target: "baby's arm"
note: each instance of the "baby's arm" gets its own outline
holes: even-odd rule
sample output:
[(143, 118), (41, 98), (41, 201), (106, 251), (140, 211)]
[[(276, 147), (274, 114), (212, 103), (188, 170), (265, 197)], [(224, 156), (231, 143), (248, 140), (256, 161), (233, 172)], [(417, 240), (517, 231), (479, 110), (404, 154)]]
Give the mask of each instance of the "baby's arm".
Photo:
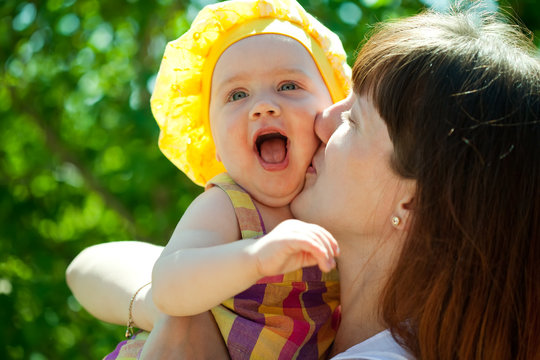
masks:
[(240, 236), (233, 208), (226, 194), (221, 190), (213, 188), (198, 197), (181, 220), (171, 240), (153, 268), (153, 298), (157, 308), (170, 315), (183, 316), (197, 314), (212, 308), (224, 300), (246, 289), (262, 277), (285, 273), (304, 267), (318, 264), (323, 271), (330, 271), (335, 265), (334, 258), (337, 254), (337, 243), (330, 234), (321, 227), (296, 220), (286, 220), (266, 236), (257, 240), (250, 239), (236, 241)]

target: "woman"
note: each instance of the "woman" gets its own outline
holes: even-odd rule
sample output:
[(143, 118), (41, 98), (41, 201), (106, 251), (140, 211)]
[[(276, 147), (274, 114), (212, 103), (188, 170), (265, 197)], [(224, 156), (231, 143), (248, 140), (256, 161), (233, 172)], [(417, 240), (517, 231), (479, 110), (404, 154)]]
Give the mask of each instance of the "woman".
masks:
[[(540, 301), (540, 180), (540, 66), (530, 42), (520, 30), (494, 18), (471, 12), (451, 14), (428, 13), (380, 25), (359, 53), (353, 71), (354, 95), (328, 109), (316, 120), (315, 129), (323, 144), (313, 159), (313, 166), (308, 170), (304, 191), (294, 200), (292, 209), (297, 218), (322, 225), (336, 237), (341, 249), (338, 261), (341, 283), (342, 319), (332, 352), (336, 359), (531, 359), (539, 357)], [(134, 307), (134, 314), (142, 317), (152, 309), (151, 305)], [(134, 287), (122, 293), (134, 293)], [(136, 282), (145, 283), (141, 275)]]
[[(396, 339), (418, 359), (538, 359), (540, 348), (537, 338), (540, 327), (540, 276), (538, 270), (540, 250), (540, 64), (531, 54), (535, 51), (519, 30), (494, 19), (474, 13), (446, 15), (427, 14), (382, 25), (361, 50), (353, 70), (354, 103), (345, 123), (334, 130), (328, 115), (315, 127), (327, 148), (312, 161), (318, 172), (314, 181), (307, 179), (305, 188), (294, 204), (294, 214), (303, 220), (322, 224), (338, 239), (342, 253), (339, 263), (342, 285), (342, 322), (333, 353), (338, 353), (384, 328), (389, 328)], [(386, 166), (402, 180), (395, 182), (377, 174), (375, 170)], [(370, 311), (364, 311), (362, 297), (375, 302)], [(383, 154), (377, 166), (369, 162), (372, 153)], [(332, 216), (340, 208), (351, 217)], [(387, 133), (382, 128), (378, 116), (383, 119)], [(351, 107), (347, 102), (337, 107)]]

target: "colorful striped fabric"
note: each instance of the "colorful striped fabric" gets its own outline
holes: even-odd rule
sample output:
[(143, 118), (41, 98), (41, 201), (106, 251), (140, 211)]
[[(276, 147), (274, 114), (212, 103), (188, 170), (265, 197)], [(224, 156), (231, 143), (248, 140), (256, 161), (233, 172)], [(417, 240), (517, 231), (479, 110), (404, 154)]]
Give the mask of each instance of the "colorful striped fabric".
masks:
[[(323, 273), (315, 266), (282, 275), (263, 278), (250, 288), (211, 310), (228, 347), (231, 359), (324, 359), (334, 339), (339, 321), (339, 280), (337, 272)], [(225, 173), (217, 176), (211, 180), (209, 186), (216, 185), (227, 193), (234, 207), (243, 238), (260, 237), (266, 233), (262, 219), (249, 194)]]
[(134, 360), (139, 359), (140, 354), (142, 351), (145, 342), (149, 335), (149, 333), (145, 331), (139, 331), (130, 338), (119, 343), (114, 351), (104, 357), (103, 360)]

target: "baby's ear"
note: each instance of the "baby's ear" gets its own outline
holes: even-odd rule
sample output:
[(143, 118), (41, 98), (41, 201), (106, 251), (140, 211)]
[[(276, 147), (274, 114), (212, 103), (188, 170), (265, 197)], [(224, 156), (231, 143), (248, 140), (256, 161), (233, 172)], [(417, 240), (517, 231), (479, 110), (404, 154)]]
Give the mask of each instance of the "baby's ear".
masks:
[(221, 159), (219, 154), (218, 153), (216, 149), (215, 157), (216, 155), (216, 160), (219, 162), (221, 162)]

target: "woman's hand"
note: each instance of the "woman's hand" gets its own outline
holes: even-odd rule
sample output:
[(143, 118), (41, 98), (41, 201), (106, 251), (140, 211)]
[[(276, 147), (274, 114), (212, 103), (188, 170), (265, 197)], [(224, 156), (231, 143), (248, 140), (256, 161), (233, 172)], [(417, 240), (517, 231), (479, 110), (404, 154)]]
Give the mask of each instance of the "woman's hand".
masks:
[(308, 223), (298, 220), (291, 219), (283, 222), (274, 228), (270, 233), (254, 242), (251, 246), (250, 251), (252, 255), (256, 258), (257, 269), (261, 277), (281, 274), (293, 271), (303, 267), (318, 265), (322, 271), (327, 272), (333, 269), (336, 265), (335, 259), (339, 254), (339, 248), (337, 242), (331, 234), (323, 228), (317, 225)]
[(139, 359), (143, 360), (145, 359), (156, 360), (160, 359), (173, 360), (184, 360), (188, 359), (199, 360), (224, 360), (229, 359), (228, 351), (222, 337), (210, 311), (207, 311), (198, 315), (183, 317), (173, 317), (161, 314), (157, 321), (144, 346)]

